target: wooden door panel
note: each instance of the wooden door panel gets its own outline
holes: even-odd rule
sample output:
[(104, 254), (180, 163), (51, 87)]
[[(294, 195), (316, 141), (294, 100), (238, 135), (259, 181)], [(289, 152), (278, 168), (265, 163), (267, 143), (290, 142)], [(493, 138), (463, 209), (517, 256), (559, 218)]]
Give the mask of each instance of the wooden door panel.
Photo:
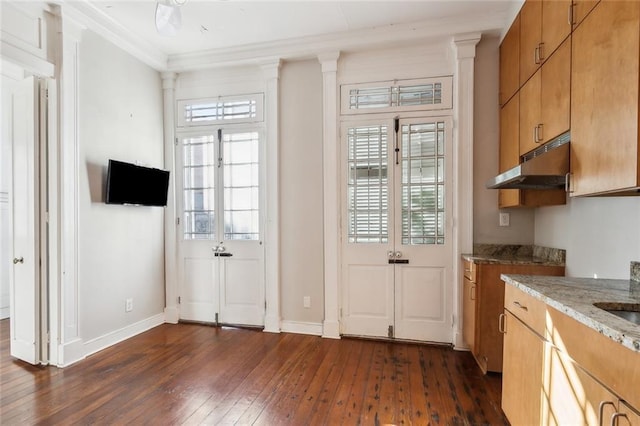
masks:
[(520, 87), (536, 72), (542, 62), (536, 59), (536, 50), (541, 42), (542, 18), (542, 1), (538, 0), (525, 1), (520, 13), (520, 81)]
[(501, 106), (505, 105), (508, 100), (517, 92), (520, 86), (519, 77), (520, 47), (520, 19), (518, 15), (511, 26), (500, 46), (500, 77), (499, 102)]
[(543, 144), (569, 130), (570, 124), (570, 113), (571, 59), (571, 38), (566, 40), (541, 68), (541, 77), (542, 81), (541, 86), (541, 101), (542, 105), (541, 112), (542, 134)]
[(570, 34), (572, 27), (569, 20), (571, 11), (572, 4), (572, 0), (544, 0), (542, 3), (542, 34), (543, 52), (544, 60), (547, 60), (560, 45)]
[(520, 89), (520, 118), (519, 131), (520, 135), (519, 140), (519, 154), (522, 155), (540, 146), (535, 141), (535, 129), (541, 122), (541, 72), (539, 71)]

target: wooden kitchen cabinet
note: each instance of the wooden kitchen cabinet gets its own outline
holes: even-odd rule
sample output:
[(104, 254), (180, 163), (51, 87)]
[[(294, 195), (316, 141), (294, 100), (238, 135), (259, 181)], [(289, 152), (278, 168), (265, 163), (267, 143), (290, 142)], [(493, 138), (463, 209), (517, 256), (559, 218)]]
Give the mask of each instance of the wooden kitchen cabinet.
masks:
[(639, 107), (640, 93), (639, 89), (640, 13), (640, 1), (600, 1), (573, 33), (571, 87), (571, 167), (570, 190), (571, 196), (617, 194), (637, 194), (640, 188)]
[(541, 408), (540, 385), (536, 378), (542, 377), (543, 369), (544, 341), (509, 311), (505, 309), (504, 326), (504, 351), (502, 393), (501, 406), (511, 425), (539, 425), (541, 418)]
[[(638, 388), (640, 381), (640, 354), (625, 347), (513, 286), (507, 285), (505, 289), (504, 333), (504, 351), (502, 407), (511, 424), (539, 424), (543, 425), (588, 424), (640, 425), (640, 414), (637, 409), (640, 399)], [(610, 423), (614, 413), (619, 417), (617, 423)], [(602, 403), (603, 410), (601, 418), (599, 411)]]
[(569, 36), (549, 59), (520, 90), (520, 129), (519, 150), (520, 156), (533, 150), (570, 129), (571, 51), (571, 40)]
[(505, 284), (500, 278), (500, 274), (519, 274), (563, 276), (565, 270), (563, 266), (554, 266), (535, 264), (483, 263), (464, 260), (463, 265), (464, 270), (463, 297), (463, 337), (466, 342), (483, 373), (492, 372), (501, 372), (503, 367), (503, 336), (498, 327), (498, 319), (505, 306)]
[[(518, 165), (520, 162), (519, 132), (520, 98), (520, 93), (518, 91), (500, 111), (499, 169), (500, 173)], [(550, 205), (561, 205), (566, 203), (566, 194), (563, 189), (541, 190), (500, 189), (498, 193), (498, 200), (499, 208), (526, 207), (536, 207)]]
[(500, 46), (499, 65), (499, 71), (500, 75), (499, 82), (499, 102), (500, 106), (504, 106), (520, 88), (519, 77), (520, 20), (518, 15), (507, 32)]
[(526, 0), (520, 12), (520, 87), (525, 83), (553, 53), (561, 44), (571, 32), (572, 27), (569, 21), (569, 16), (571, 5), (571, 0)]

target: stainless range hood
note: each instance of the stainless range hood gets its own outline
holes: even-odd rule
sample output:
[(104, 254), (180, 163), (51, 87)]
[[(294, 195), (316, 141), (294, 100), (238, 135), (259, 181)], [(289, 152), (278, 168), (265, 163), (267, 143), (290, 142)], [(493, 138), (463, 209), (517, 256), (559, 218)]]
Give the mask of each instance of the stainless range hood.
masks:
[(549, 143), (541, 147), (524, 157), (524, 161), (520, 164), (487, 181), (485, 186), (489, 189), (554, 189), (564, 187), (569, 169), (570, 156), (569, 143), (570, 135), (569, 131)]

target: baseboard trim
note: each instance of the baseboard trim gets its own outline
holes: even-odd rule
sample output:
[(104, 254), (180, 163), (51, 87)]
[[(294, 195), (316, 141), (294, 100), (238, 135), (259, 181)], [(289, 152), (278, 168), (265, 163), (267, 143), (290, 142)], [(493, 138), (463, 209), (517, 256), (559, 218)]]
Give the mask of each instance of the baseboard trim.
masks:
[(84, 349), (84, 344), (82, 339), (75, 339), (75, 340), (62, 344), (58, 346), (58, 361), (56, 365), (59, 367), (64, 367), (68, 366), (85, 358), (86, 356)]
[(165, 317), (164, 313), (161, 313), (114, 331), (94, 339), (88, 341), (84, 343), (84, 357), (88, 356), (113, 345), (164, 323), (165, 321)]
[(282, 321), (281, 326), (281, 332), (287, 332), (301, 334), (321, 336), (322, 334), (323, 328), (321, 323), (317, 323), (294, 321)]
[(10, 317), (10, 308), (8, 307), (3, 307), (5, 308), (0, 308), (0, 320), (5, 319)]
[(165, 307), (164, 311), (165, 321), (166, 323), (177, 324), (179, 321), (179, 311), (177, 307)]

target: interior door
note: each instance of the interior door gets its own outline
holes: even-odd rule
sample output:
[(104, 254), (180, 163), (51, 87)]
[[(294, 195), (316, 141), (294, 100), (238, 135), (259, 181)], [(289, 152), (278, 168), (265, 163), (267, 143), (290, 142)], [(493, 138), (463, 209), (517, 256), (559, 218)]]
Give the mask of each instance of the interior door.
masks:
[(343, 124), (343, 208), (342, 329), (343, 334), (425, 341), (452, 342), (452, 285), (451, 281), (452, 259), (451, 193), (451, 120), (447, 118), (420, 118), (364, 121), (360, 122), (350, 121)]
[(260, 132), (256, 130), (237, 128), (233, 130), (221, 130), (183, 136), (180, 140), (180, 150), (178, 170), (182, 170), (181, 177), (182, 189), (180, 235), (180, 318), (186, 320), (205, 322), (255, 326), (264, 326), (264, 250), (261, 238), (261, 222), (260, 159), (261, 155)]
[(38, 80), (33, 77), (29, 77), (16, 84), (12, 97), (13, 175), (11, 197), (11, 239), (13, 243), (13, 267), (10, 274), (10, 348), (12, 356), (32, 364), (39, 364), (39, 283), (40, 271), (39, 240), (39, 162), (38, 158), (39, 136), (39, 99)]

